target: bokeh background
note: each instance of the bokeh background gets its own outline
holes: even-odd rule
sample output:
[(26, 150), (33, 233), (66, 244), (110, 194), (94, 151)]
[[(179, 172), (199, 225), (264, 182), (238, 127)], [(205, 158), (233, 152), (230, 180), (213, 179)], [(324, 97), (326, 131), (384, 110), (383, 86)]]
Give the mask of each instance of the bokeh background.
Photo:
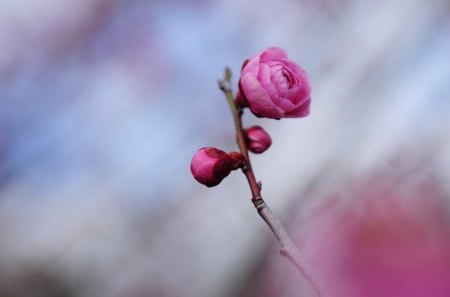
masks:
[(313, 296), (305, 283), (287, 261), (279, 255), (276, 241), (251, 206), (249, 190), (241, 173), (233, 173), (217, 187), (209, 189), (195, 182), (188, 171), (191, 157), (200, 146), (215, 146), (227, 151), (236, 150), (231, 115), (216, 83), (226, 64), (233, 68), (236, 84), (242, 60), (269, 46), (280, 46), (309, 73), (313, 91), (311, 116), (303, 119), (264, 120), (245, 113), (245, 125), (260, 124), (272, 135), (273, 145), (266, 153), (252, 157), (257, 178), (262, 181), (264, 198), (287, 227), (304, 254), (305, 264), (326, 296), (375, 296), (450, 297), (450, 217), (448, 208), (450, 188), (450, 6), (449, 0), (337, 0), (230, 0), (226, 1), (134, 0), (0, 0), (0, 296), (224, 297)]

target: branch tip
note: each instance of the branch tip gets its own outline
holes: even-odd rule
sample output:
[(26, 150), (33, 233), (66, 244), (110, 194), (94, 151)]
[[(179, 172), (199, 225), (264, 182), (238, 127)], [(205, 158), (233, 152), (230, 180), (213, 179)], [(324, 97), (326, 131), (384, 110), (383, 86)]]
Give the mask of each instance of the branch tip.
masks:
[(229, 66), (226, 66), (224, 73), (224, 80), (225, 80), (229, 82), (231, 82), (232, 72)]

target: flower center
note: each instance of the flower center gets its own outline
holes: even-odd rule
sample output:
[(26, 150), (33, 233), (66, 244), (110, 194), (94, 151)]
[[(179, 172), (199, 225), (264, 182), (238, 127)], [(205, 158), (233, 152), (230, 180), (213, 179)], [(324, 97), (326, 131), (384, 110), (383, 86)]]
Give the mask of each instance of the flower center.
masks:
[(283, 68), (282, 71), (282, 76), (284, 79), (288, 87), (288, 89), (291, 89), (293, 86), (293, 82), (291, 77), (289, 73), (286, 69)]

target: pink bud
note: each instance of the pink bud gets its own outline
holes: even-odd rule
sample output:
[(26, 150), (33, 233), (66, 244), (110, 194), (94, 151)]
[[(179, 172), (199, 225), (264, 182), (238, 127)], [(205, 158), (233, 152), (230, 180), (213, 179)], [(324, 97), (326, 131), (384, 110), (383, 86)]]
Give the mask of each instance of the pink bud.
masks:
[(199, 182), (204, 185), (208, 187), (212, 187), (217, 185), (230, 173), (233, 168), (235, 161), (226, 153), (218, 149), (210, 147), (206, 147), (198, 150), (192, 159), (191, 164), (191, 171), (194, 178)]
[(258, 126), (253, 126), (251, 127), (250, 127), (245, 130), (248, 144), (248, 149), (252, 152), (257, 154), (262, 153), (267, 150), (270, 146), (272, 142), (271, 138), (269, 135), (262, 127)]

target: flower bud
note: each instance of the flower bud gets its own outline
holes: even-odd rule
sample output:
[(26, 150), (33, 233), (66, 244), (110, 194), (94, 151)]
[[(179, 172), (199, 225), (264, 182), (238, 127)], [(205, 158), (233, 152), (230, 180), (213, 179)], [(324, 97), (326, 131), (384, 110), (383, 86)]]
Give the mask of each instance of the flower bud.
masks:
[(240, 93), (246, 100), (250, 109), (256, 116), (275, 119), (288, 118), (298, 118), (307, 116), (310, 112), (311, 90), (307, 74), (301, 67), (294, 62), (288, 59), (286, 52), (282, 49), (277, 47), (271, 47), (255, 55), (248, 60), (244, 62), (241, 72), (241, 76), (239, 82)]
[(191, 172), (193, 176), (199, 183), (203, 184), (208, 187), (212, 187), (218, 185), (233, 169), (235, 162), (232, 157), (223, 151), (215, 148), (210, 147), (206, 147), (198, 150), (192, 159), (191, 164)]
[(267, 150), (270, 146), (272, 142), (271, 138), (269, 135), (262, 127), (258, 126), (253, 126), (245, 130), (247, 139), (248, 149), (252, 152), (257, 154), (262, 153)]

